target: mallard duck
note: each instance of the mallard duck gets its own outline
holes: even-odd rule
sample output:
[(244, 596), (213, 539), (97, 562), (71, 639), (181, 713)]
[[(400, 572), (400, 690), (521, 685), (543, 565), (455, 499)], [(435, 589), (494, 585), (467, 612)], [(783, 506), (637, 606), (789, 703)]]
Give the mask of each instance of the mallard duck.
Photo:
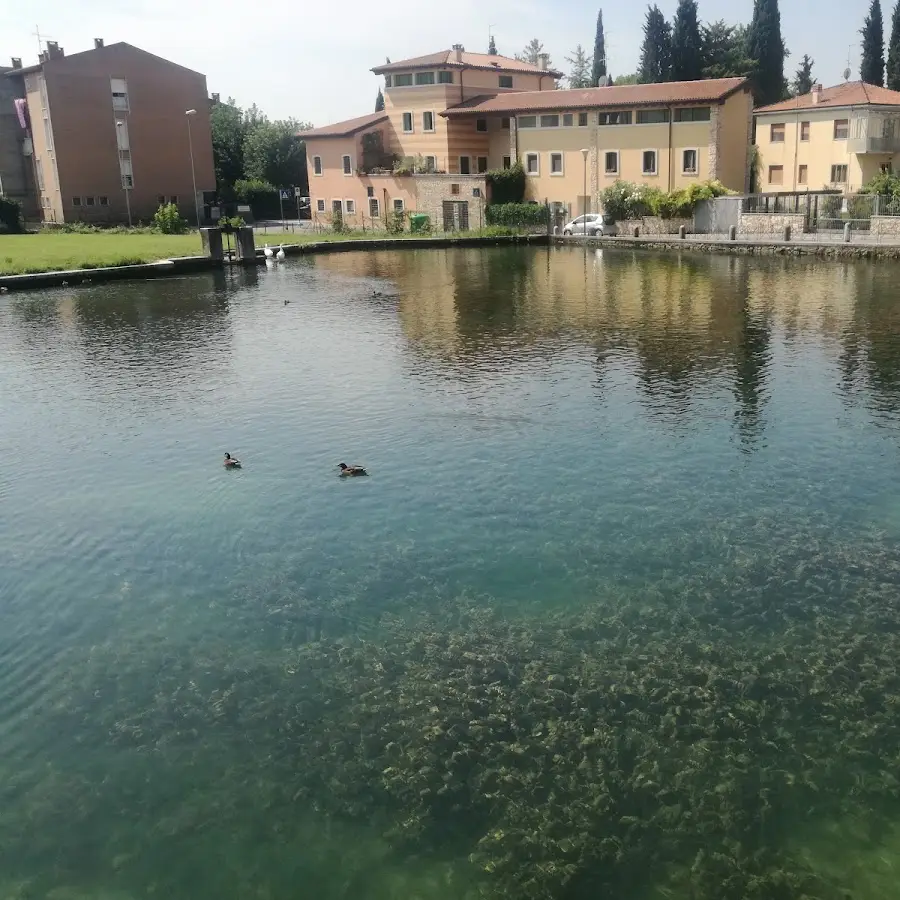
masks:
[(278, 261), (284, 261), (286, 255), (282, 245), (280, 245), (278, 250), (275, 256)]
[(230, 454), (226, 452), (224, 456), (224, 466), (227, 468), (241, 468), (241, 463), (239, 459), (233, 458)]
[(346, 477), (367, 476), (368, 474), (364, 467), (356, 465), (349, 466), (344, 463), (339, 463), (340, 473), (340, 477)]

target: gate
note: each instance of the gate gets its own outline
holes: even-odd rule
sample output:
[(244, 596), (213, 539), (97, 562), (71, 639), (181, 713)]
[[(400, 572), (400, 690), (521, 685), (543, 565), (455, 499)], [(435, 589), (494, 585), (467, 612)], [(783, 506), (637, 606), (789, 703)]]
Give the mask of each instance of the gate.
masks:
[(443, 203), (443, 227), (444, 231), (467, 231), (469, 228), (469, 220), (468, 201), (445, 201)]
[(694, 211), (694, 232), (702, 234), (727, 234), (732, 226), (736, 228), (739, 226), (741, 207), (741, 197), (721, 197), (698, 202)]

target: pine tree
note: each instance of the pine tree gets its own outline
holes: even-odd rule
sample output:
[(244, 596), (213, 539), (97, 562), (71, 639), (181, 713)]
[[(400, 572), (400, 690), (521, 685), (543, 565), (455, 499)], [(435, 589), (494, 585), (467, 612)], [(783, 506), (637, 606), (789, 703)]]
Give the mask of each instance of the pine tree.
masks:
[(888, 51), (886, 86), (891, 90), (900, 91), (900, 0), (897, 0), (892, 17), (892, 26)]
[(644, 40), (642, 45), (639, 72), (639, 83), (651, 83), (668, 81), (671, 67), (671, 28), (656, 4), (648, 8), (644, 27)]
[(741, 26), (730, 26), (723, 19), (718, 21), (704, 24), (701, 29), (702, 63), (702, 77), (707, 79), (733, 77), (751, 77), (756, 64), (748, 57), (746, 49), (745, 29)]
[[(541, 60), (541, 56), (544, 52), (543, 45), (537, 38), (533, 38), (520, 54), (516, 54), (515, 59), (520, 61), (529, 63), (536, 66), (540, 65)], [(548, 55), (547, 60), (548, 67), (552, 67)]]
[(497, 47), (494, 36), (490, 35), (488, 51), (488, 55), (498, 55)]
[(697, 0), (679, 0), (672, 32), (671, 81), (686, 81), (702, 79), (702, 49), (697, 10)]
[(872, 0), (869, 13), (860, 32), (862, 36), (862, 58), (860, 76), (863, 82), (880, 86), (884, 86), (884, 68), (885, 70), (883, 20), (880, 0)]
[(571, 65), (570, 73), (567, 79), (569, 88), (574, 89), (588, 88), (592, 86), (592, 80), (591, 76), (592, 62), (591, 57), (587, 54), (582, 45), (578, 44), (573, 52), (572, 56), (565, 57), (566, 61)]
[(592, 86), (597, 87), (607, 74), (607, 67), (602, 9), (600, 9), (598, 14), (595, 39), (591, 80)]
[(385, 102), (383, 93), (380, 87), (376, 99), (375, 112), (382, 112), (385, 108)]
[(792, 87), (792, 92), (793, 96), (802, 96), (810, 93), (814, 82), (812, 71), (814, 60), (808, 55), (804, 55), (797, 71), (795, 77)]
[(754, 11), (747, 37), (748, 43), (747, 48), (748, 54), (756, 63), (757, 68), (753, 83), (754, 95), (758, 105), (767, 105), (783, 99), (786, 92), (785, 88), (784, 65), (786, 51), (781, 32), (781, 22), (778, 0), (754, 0)]

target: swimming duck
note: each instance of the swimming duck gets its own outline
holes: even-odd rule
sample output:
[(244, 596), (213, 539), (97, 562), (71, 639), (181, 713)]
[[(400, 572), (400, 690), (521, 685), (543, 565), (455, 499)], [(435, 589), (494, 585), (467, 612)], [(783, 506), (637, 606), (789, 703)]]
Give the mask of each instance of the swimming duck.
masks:
[(264, 256), (268, 259), (272, 258), (274, 254), (272, 249), (269, 246), (267, 242), (264, 247)]
[(241, 468), (241, 463), (239, 459), (233, 458), (230, 454), (226, 452), (224, 458), (224, 466), (227, 468)]
[(365, 468), (357, 465), (349, 466), (344, 463), (339, 464), (340, 472), (340, 477), (346, 477), (367, 476), (368, 474)]
[(285, 259), (286, 255), (282, 245), (280, 245), (278, 250), (275, 256), (278, 261), (282, 261)]

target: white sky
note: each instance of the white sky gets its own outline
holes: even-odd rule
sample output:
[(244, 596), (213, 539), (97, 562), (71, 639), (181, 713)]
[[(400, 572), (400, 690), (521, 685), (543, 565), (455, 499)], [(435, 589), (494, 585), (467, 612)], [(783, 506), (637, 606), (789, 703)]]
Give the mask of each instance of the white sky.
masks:
[[(597, 10), (603, 5), (610, 71), (614, 76), (636, 70), (647, 2), (625, 3), (602, 0), (453, 0), (449, 7), (430, 7), (419, 0), (268, 0), (258, 3), (227, 0), (201, 4), (198, 0), (0, 0), (0, 60), (7, 65), (9, 56), (22, 56), (27, 64), (37, 61), (36, 27), (71, 53), (93, 47), (93, 37), (103, 37), (108, 43), (123, 40), (206, 74), (210, 92), (235, 97), (242, 106), (255, 102), (272, 117), (293, 117), (320, 125), (373, 111), (379, 80), (368, 70), (389, 56), (394, 60), (439, 51), (459, 42), (472, 51), (485, 51), (491, 25), (501, 54), (512, 55), (535, 36), (542, 40), (556, 67), (567, 70), (564, 59), (578, 42), (592, 47)], [(786, 67), (790, 78), (804, 52), (816, 58), (815, 75), (828, 85), (839, 81), (849, 53), (855, 71), (859, 63), (859, 31), (870, 0), (817, 0), (813, 16), (811, 0), (781, 0), (783, 30), (791, 54)], [(749, 22), (753, 0), (699, 0), (701, 18)], [(664, 13), (671, 18), (678, 0), (657, 0)], [(887, 25), (894, 0), (882, 0)]]

